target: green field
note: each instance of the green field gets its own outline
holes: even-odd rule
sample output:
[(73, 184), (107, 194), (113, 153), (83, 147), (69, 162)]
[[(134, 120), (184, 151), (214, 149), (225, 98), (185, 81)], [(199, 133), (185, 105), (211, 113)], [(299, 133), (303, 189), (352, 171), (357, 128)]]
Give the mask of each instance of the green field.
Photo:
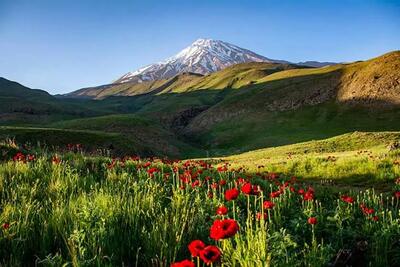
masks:
[[(252, 266), (324, 266), (334, 263), (342, 249), (351, 251), (353, 255), (346, 261), (359, 266), (364, 263), (374, 266), (398, 266), (400, 259), (398, 239), (400, 232), (400, 181), (392, 178), (399, 173), (399, 166), (384, 164), (400, 157), (399, 152), (385, 153), (387, 142), (396, 142), (400, 136), (398, 132), (386, 133), (358, 133), (325, 140), (253, 152), (218, 161), (175, 161), (133, 158), (115, 159), (99, 154), (85, 154), (84, 148), (58, 151), (44, 147), (19, 145), (9, 141), (1, 144), (2, 159), (0, 166), (0, 266), (165, 266), (185, 260), (189, 266)], [(351, 162), (353, 170), (372, 166), (378, 176), (374, 178), (391, 185), (381, 193), (368, 189), (338, 188), (323, 184), (313, 184), (306, 181), (318, 173), (317, 167), (331, 169), (349, 167)], [(299, 163), (301, 156), (309, 159), (304, 177), (294, 178), (292, 174), (278, 173), (274, 171), (300, 171), (300, 166), (290, 169), (275, 167), (290, 151)], [(368, 147), (376, 157), (379, 153), (379, 161), (354, 155), (350, 152)], [(338, 157), (337, 163), (326, 161), (324, 153)], [(188, 247), (195, 239), (200, 245), (195, 253)], [(234, 188), (239, 192), (237, 199), (228, 191)], [(254, 170), (262, 162), (266, 167), (257, 168), (257, 175)], [(239, 165), (245, 165), (248, 169), (238, 170)], [(220, 227), (220, 223), (229, 224), (229, 228)], [(259, 160), (274, 157), (272, 162)], [(379, 176), (388, 172), (393, 176)], [(272, 166), (274, 172), (265, 172)]]

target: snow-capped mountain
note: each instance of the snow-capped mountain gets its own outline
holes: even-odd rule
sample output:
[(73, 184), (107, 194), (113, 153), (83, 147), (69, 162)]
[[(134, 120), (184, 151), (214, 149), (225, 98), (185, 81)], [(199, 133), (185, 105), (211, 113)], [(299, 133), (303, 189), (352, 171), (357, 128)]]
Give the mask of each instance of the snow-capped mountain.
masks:
[(169, 78), (184, 72), (189, 72), (203, 74), (208, 74), (225, 68), (231, 65), (248, 62), (262, 62), (289, 63), (286, 61), (270, 59), (243, 48), (219, 40), (205, 39), (199, 39), (174, 56), (163, 61), (139, 69), (133, 72), (129, 72), (114, 82), (114, 83), (137, 82), (151, 81)]

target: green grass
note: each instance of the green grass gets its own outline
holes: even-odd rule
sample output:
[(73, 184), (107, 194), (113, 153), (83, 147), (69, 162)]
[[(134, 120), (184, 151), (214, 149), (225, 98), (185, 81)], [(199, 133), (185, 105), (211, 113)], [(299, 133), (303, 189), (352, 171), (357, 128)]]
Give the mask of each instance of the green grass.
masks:
[(200, 149), (193, 147), (178, 139), (173, 133), (169, 132), (153, 121), (139, 115), (127, 114), (120, 114), (116, 115), (101, 116), (90, 118), (63, 120), (40, 127), (27, 127), (23, 126), (19, 127), (0, 127), (0, 136), (5, 137), (14, 138), (19, 142), (34, 142), (39, 141), (47, 145), (64, 147), (69, 143), (81, 143), (88, 149), (92, 151), (96, 149), (108, 149), (113, 148), (109, 151), (116, 156), (121, 156), (129, 154), (149, 155), (168, 156), (172, 158), (182, 158), (186, 157), (204, 155)]
[(303, 107), (293, 111), (269, 112), (262, 112), (246, 113), (242, 115), (237, 115), (236, 119), (222, 121), (208, 129), (193, 134), (210, 152), (213, 156), (236, 154), (261, 148), (277, 146), (327, 138), (355, 131), (395, 131), (400, 130), (400, 109), (379, 110), (380, 112), (371, 111), (370, 109), (361, 107), (348, 107), (332, 102), (309, 107)]
[(142, 148), (140, 154), (143, 155), (151, 155), (151, 153), (160, 156), (168, 156), (172, 158), (179, 158), (192, 157), (200, 155), (204, 155), (204, 152), (200, 149), (190, 145), (177, 138), (175, 134), (163, 128), (158, 122), (137, 114), (118, 114), (114, 115), (102, 116), (91, 118), (68, 120), (58, 122), (49, 125), (49, 127), (65, 129), (75, 129), (95, 131), (101, 131), (107, 133), (111, 133), (118, 134), (123, 139), (135, 140), (136, 145)]
[(123, 132), (131, 130), (135, 127), (148, 127), (152, 126), (156, 129), (157, 124), (147, 119), (137, 115), (133, 114), (117, 114), (115, 115), (102, 116), (91, 118), (86, 118), (69, 120), (65, 120), (56, 122), (49, 125), (50, 127), (59, 128), (79, 129), (96, 130), (111, 131), (115, 131), (119, 130)]
[[(59, 163), (53, 161), (55, 153), (38, 149), (23, 152), (36, 154), (33, 161), (12, 161), (9, 157), (0, 161), (0, 266), (152, 266), (167, 267), (174, 262), (186, 259), (200, 262), (200, 266), (204, 266), (199, 259), (191, 258), (187, 247), (191, 241), (199, 239), (208, 245), (218, 246), (222, 253), (220, 261), (216, 261), (213, 266), (274, 266), (326, 266), (331, 263), (341, 249), (352, 249), (360, 241), (369, 243), (362, 259), (372, 266), (397, 266), (400, 262), (398, 238), (400, 231), (399, 199), (393, 198), (393, 192), (400, 189), (393, 183), (388, 192), (380, 193), (370, 190), (360, 192), (346, 191), (354, 200), (354, 204), (346, 203), (339, 198), (344, 194), (332, 190), (330, 185), (316, 187), (312, 199), (307, 201), (298, 193), (299, 189), (309, 190), (309, 184), (294, 181), (290, 176), (273, 177), (267, 173), (256, 175), (245, 172), (218, 171), (205, 165), (202, 161), (176, 162), (163, 162), (157, 159), (130, 159), (114, 161), (110, 158), (94, 155), (58, 151)], [(347, 144), (354, 148), (379, 144), (374, 139), (397, 139), (399, 133), (363, 134), (360, 143), (356, 137), (346, 136), (324, 141), (324, 144), (299, 144), (317, 152), (319, 147), (324, 146), (329, 150), (333, 146), (345, 151)], [(229, 237), (218, 241), (210, 238), (210, 229), (217, 219), (233, 218), (239, 225), (239, 230)], [(242, 192), (235, 201), (227, 201), (224, 196), (226, 190), (235, 187), (242, 188), (238, 177), (246, 177), (247, 181), (259, 188), (260, 195), (247, 195)], [(224, 204), (228, 209), (228, 215), (216, 215), (216, 209)], [(371, 214), (364, 214), (360, 208), (361, 204), (373, 209)], [(267, 200), (271, 201), (276, 205), (267, 211), (263, 203)], [(19, 149), (15, 144), (1, 142), (1, 146)], [(311, 225), (306, 222), (311, 217), (317, 218), (317, 224)], [(281, 190), (278, 197), (270, 197), (270, 193)], [(283, 155), (288, 150), (281, 148), (279, 154)], [(182, 178), (190, 174), (187, 182)], [(191, 183), (198, 180), (198, 186)], [(266, 218), (257, 220), (257, 212), (261, 218)], [(149, 170), (155, 170), (151, 176)], [(287, 181), (288, 187), (282, 187)]]
[[(289, 175), (294, 175), (307, 180), (314, 180), (318, 181), (331, 180), (332, 184), (358, 187), (362, 188), (368, 186), (375, 185), (381, 188), (385, 188), (387, 181), (393, 181), (400, 176), (400, 150), (389, 151), (389, 146), (395, 143), (400, 144), (400, 132), (355, 132), (350, 134), (346, 134), (327, 139), (301, 143), (252, 151), (237, 155), (221, 158), (230, 162), (234, 167), (243, 166), (250, 172), (266, 171), (282, 173)], [(256, 166), (264, 166), (259, 168)]]
[[(133, 133), (129, 134), (114, 132), (108, 132), (92, 130), (64, 129), (51, 128), (19, 127), (0, 126), (0, 138), (6, 138), (15, 139), (18, 143), (23, 143), (27, 142), (34, 146), (39, 144), (52, 150), (62, 149), (66, 149), (67, 144), (82, 144), (85, 150), (91, 153), (98, 153), (99, 150), (106, 155), (120, 156), (131, 155), (140, 155), (144, 156), (157, 155), (161, 156), (170, 155), (170, 157), (175, 158), (182, 155), (187, 156), (197, 151), (185, 144), (176, 140), (169, 136), (169, 140), (157, 139), (161, 138), (158, 132), (153, 136), (146, 136), (152, 134), (151, 132), (147, 133), (145, 137), (139, 137)], [(151, 141), (158, 142), (158, 146), (152, 143)]]
[(139, 142), (124, 137), (120, 134), (114, 133), (107, 133), (100, 131), (74, 130), (66, 129), (47, 128), (23, 127), (18, 127), (0, 126), (0, 135), (3, 139), (8, 138), (15, 139), (18, 143), (23, 143), (27, 142), (34, 146), (39, 143), (43, 146), (56, 149), (64, 149), (70, 143), (75, 144), (79, 143), (84, 145), (88, 151), (95, 152), (99, 149), (106, 150), (110, 149), (110, 146), (113, 147), (113, 153), (121, 155), (122, 154), (133, 154), (143, 152), (143, 148)]

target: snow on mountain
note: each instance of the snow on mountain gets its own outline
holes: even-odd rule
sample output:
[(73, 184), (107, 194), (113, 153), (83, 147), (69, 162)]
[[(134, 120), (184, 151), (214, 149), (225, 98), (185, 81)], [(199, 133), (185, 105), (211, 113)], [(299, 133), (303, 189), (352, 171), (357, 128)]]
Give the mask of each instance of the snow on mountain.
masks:
[(203, 74), (208, 74), (225, 68), (231, 65), (248, 62), (262, 62), (285, 63), (289, 63), (286, 61), (270, 59), (243, 48), (222, 41), (209, 39), (199, 39), (174, 56), (163, 61), (139, 69), (133, 72), (128, 72), (113, 83), (138, 82), (151, 81), (169, 78), (184, 72), (189, 72)]

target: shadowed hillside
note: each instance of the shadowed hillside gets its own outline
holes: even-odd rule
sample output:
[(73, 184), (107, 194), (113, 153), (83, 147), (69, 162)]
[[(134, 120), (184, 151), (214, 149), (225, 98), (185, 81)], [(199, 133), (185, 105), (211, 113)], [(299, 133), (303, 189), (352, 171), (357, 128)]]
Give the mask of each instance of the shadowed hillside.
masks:
[(43, 90), (31, 89), (24, 86), (16, 82), (10, 81), (0, 77), (0, 124), (42, 124), (53, 121), (80, 117), (100, 115), (108, 113), (101, 110), (96, 110), (95, 106), (86, 105), (81, 101), (60, 100), (52, 96)]

